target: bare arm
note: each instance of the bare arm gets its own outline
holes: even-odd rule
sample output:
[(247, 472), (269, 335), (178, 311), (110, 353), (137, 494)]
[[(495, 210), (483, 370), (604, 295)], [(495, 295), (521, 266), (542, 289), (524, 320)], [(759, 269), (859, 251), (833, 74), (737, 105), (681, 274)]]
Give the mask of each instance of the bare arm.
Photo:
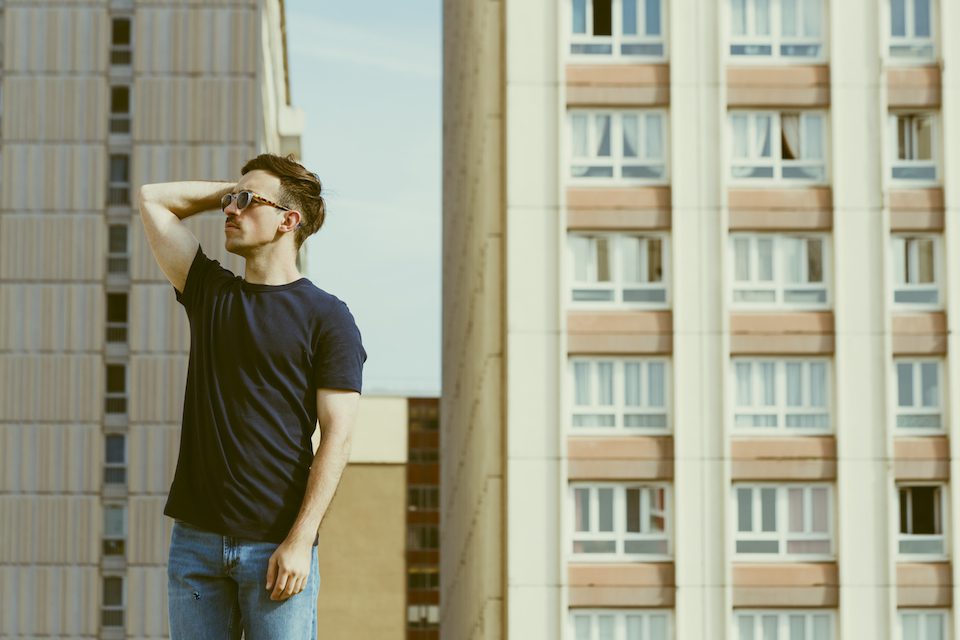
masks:
[(188, 272), (199, 245), (197, 238), (181, 221), (185, 218), (204, 211), (219, 209), (221, 196), (236, 189), (236, 184), (228, 182), (185, 181), (142, 185), (139, 190), (138, 203), (144, 230), (158, 265), (172, 285), (183, 292)]
[(317, 390), (318, 419), (321, 431), (321, 438), (308, 478), (308, 483), (299, 513), (285, 540), (272, 555), (268, 567), (266, 589), (273, 589), (270, 598), (276, 600), (283, 600), (301, 591), (306, 583), (310, 566), (310, 555), (313, 551), (313, 543), (325, 514), (341, 479), (343, 471), (348, 461), (351, 447), (353, 426), (358, 407), (360, 394), (355, 391), (322, 388)]

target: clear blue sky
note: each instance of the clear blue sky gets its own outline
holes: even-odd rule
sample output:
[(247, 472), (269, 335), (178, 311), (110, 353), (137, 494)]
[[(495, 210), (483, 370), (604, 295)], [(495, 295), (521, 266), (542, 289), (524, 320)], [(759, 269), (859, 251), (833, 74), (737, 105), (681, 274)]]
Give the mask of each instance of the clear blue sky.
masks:
[(344, 300), (356, 318), (368, 356), (364, 371), (364, 394), (439, 395), (441, 331), (441, 5), (440, 0), (345, 2), (286, 0), (286, 22), (292, 104), (304, 110), (306, 123), (302, 141), (302, 162), (321, 176), (328, 212), (323, 228), (308, 240), (308, 277), (321, 288)]

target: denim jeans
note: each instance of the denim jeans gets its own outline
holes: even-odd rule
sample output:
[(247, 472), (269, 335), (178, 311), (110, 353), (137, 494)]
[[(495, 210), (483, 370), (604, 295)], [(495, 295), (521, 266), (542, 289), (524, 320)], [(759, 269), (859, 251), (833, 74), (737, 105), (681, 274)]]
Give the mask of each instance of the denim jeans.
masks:
[(317, 548), (313, 546), (310, 573), (303, 591), (284, 600), (274, 601), (265, 587), (269, 558), (280, 544), (226, 536), (200, 529), (176, 519), (172, 531), (167, 572), (170, 634), (171, 640), (239, 640), (242, 632), (244, 640), (317, 639), (317, 601), (320, 581)]

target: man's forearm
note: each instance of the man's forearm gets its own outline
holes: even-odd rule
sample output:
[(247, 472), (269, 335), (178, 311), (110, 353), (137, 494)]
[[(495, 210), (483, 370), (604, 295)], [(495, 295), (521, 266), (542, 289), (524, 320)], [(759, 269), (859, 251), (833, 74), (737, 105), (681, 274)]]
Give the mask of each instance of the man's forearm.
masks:
[(339, 483), (349, 458), (351, 445), (349, 441), (331, 440), (327, 441), (322, 438), (311, 467), (306, 490), (299, 513), (286, 539), (312, 545), (320, 525)]
[(182, 181), (178, 182), (155, 183), (143, 185), (140, 190), (140, 201), (155, 203), (174, 213), (181, 219), (206, 211), (219, 209), (222, 196), (233, 191), (236, 187), (236, 183), (217, 181)]

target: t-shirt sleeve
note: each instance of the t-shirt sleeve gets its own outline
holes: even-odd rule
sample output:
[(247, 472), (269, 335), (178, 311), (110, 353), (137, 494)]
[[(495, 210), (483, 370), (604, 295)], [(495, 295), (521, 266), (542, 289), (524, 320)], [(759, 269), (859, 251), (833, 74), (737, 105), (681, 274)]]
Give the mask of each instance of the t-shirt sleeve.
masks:
[(319, 340), (314, 355), (314, 362), (312, 375), (314, 388), (329, 388), (353, 390), (361, 393), (363, 364), (368, 358), (362, 343), (361, 335), (353, 316), (346, 304), (341, 301), (336, 301), (331, 310), (323, 317)]
[(220, 271), (225, 271), (217, 261), (211, 259), (203, 252), (202, 247), (198, 245), (198, 249), (191, 264), (184, 287), (183, 293), (173, 287), (177, 301), (181, 303), (187, 310), (188, 314), (199, 305), (213, 287), (213, 281)]

